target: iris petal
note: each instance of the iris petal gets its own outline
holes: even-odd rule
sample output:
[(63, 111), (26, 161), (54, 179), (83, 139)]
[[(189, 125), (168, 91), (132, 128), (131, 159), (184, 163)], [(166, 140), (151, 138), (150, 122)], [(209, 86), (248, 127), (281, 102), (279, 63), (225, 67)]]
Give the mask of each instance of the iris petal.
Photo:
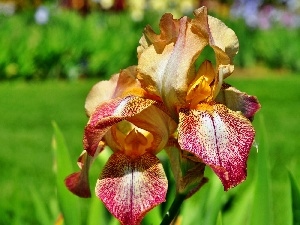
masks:
[(125, 69), (121, 70), (121, 72), (112, 76), (108, 81), (101, 81), (94, 85), (88, 95), (85, 104), (86, 115), (90, 116), (94, 112), (99, 105), (111, 99), (119, 97), (124, 97), (128, 95), (133, 95), (141, 97), (144, 95), (144, 91), (141, 87), (140, 84), (136, 78), (136, 66), (132, 66)]
[(148, 27), (140, 41), (141, 45), (138, 49), (138, 64), (137, 68), (138, 72), (137, 76), (140, 80), (143, 87), (149, 92), (161, 97), (169, 110), (173, 118), (177, 120), (177, 108), (185, 106), (185, 100), (189, 86), (196, 76), (195, 62), (201, 53), (205, 46), (209, 45), (214, 50), (216, 59), (216, 70), (218, 76), (215, 82), (214, 97), (217, 93), (224, 79), (233, 72), (233, 58), (237, 53), (239, 44), (237, 37), (233, 31), (227, 27), (224, 23), (217, 19), (207, 15), (207, 10), (204, 6), (194, 11), (196, 17), (193, 19), (183, 17), (178, 20), (173, 19), (170, 14), (164, 15), (161, 20), (160, 27), (161, 33), (157, 35)]
[(94, 157), (88, 155), (86, 151), (83, 151), (81, 155), (79, 157), (77, 163), (80, 169), (80, 171), (69, 175), (69, 176), (65, 178), (65, 184), (68, 189), (74, 194), (80, 197), (86, 198), (91, 197), (90, 187), (89, 186), (89, 170), (90, 166), (93, 162), (95, 157), (97, 157), (99, 153), (103, 150), (104, 146), (104, 142), (100, 142), (97, 150), (94, 156)]
[(227, 84), (223, 84), (223, 85), (218, 95), (215, 100), (217, 102), (221, 103), (225, 105), (230, 109), (234, 111), (238, 111), (242, 112), (243, 115), (248, 118), (251, 119), (253, 118), (255, 113), (261, 108), (260, 104), (255, 96), (252, 96), (240, 91), (233, 87)]
[(206, 164), (210, 166), (219, 177), (223, 184), (225, 190), (235, 186), (245, 180), (246, 176), (246, 163), (250, 149), (254, 139), (255, 132), (249, 120), (240, 114), (229, 109), (225, 106), (221, 104), (217, 104), (211, 105), (203, 103), (196, 110), (185, 109), (181, 109), (179, 115), (180, 122), (178, 128), (179, 137), (178, 137), (181, 148), (194, 154), (202, 160)]
[(120, 152), (117, 152), (112, 155), (105, 166), (100, 177), (97, 182), (96, 187), (96, 194), (104, 203), (108, 209), (122, 224), (131, 225), (136, 225), (140, 223), (144, 215), (155, 206), (165, 201), (167, 190), (168, 182), (162, 166), (157, 157), (149, 153), (147, 153), (137, 158), (131, 158)]
[(156, 104), (156, 101), (155, 101), (134, 96), (128, 96), (124, 98), (116, 98), (104, 103), (97, 107), (97, 108), (91, 116), (89, 121), (85, 129), (84, 137), (83, 141), (84, 145), (84, 149), (92, 156), (93, 156), (97, 148), (99, 143), (102, 139), (108, 130), (115, 124), (121, 121), (131, 117), (139, 113), (152, 105)]

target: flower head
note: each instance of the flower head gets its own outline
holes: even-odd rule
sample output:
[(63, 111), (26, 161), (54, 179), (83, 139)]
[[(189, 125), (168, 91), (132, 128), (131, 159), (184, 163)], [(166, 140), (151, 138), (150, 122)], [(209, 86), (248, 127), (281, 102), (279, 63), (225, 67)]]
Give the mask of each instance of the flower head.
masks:
[[(149, 26), (146, 27), (138, 48), (138, 65), (130, 67), (113, 76), (110, 80), (100, 82), (93, 87), (87, 98), (85, 106), (89, 120), (85, 128), (83, 141), (84, 151), (77, 162), (82, 171), (72, 174), (66, 178), (66, 186), (74, 193), (82, 197), (90, 196), (88, 170), (95, 157), (102, 152), (106, 145), (112, 149), (113, 153), (105, 165), (96, 185), (96, 194), (103, 202), (111, 213), (123, 224), (139, 224), (148, 211), (165, 200), (168, 182), (162, 166), (156, 154), (166, 147), (177, 184), (177, 191), (189, 196), (196, 192), (207, 180), (204, 176), (204, 165), (210, 166), (222, 182), (225, 190), (238, 185), (246, 178), (246, 163), (255, 134), (251, 121), (260, 106), (257, 98), (239, 91), (223, 81), (234, 71), (233, 60), (238, 51), (238, 40), (234, 32), (218, 19), (207, 15), (206, 7), (195, 10), (195, 19), (184, 17), (175, 20), (171, 14), (165, 14), (160, 21), (160, 34), (156, 34)], [(205, 59), (197, 69), (196, 62), (206, 46), (212, 48), (215, 54), (215, 65)]]

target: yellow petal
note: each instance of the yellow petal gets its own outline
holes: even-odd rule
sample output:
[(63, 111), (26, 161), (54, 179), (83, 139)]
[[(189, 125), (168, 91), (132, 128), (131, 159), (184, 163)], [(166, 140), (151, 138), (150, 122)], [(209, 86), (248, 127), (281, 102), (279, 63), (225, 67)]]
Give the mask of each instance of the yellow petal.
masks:
[(207, 99), (211, 100), (212, 94), (211, 84), (215, 77), (216, 76), (212, 65), (209, 61), (204, 61), (201, 65), (197, 73), (197, 75), (193, 82), (190, 85), (187, 93), (186, 100), (190, 104), (189, 108), (196, 108), (197, 104), (198, 104), (202, 101)]

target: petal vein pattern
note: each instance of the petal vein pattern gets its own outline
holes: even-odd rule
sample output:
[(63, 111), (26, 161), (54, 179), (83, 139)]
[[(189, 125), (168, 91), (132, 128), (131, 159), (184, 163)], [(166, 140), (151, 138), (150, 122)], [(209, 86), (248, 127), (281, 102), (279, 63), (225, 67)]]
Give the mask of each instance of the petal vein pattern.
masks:
[(117, 152), (111, 156), (104, 168), (101, 175), (96, 184), (96, 194), (104, 203), (108, 209), (122, 224), (131, 225), (139, 224), (145, 214), (151, 209), (165, 200), (167, 190), (168, 182), (162, 166), (157, 157), (149, 153), (146, 153), (138, 158), (133, 159), (120, 152)]
[(254, 139), (255, 132), (249, 120), (238, 113), (230, 110), (221, 104), (210, 105), (206, 104), (201, 104), (197, 110), (181, 109), (179, 120), (180, 120), (178, 129), (179, 135), (179, 143), (182, 148), (196, 155), (205, 163), (209, 165), (220, 178), (224, 186), (225, 190), (235, 186), (246, 179), (246, 163), (250, 149)]

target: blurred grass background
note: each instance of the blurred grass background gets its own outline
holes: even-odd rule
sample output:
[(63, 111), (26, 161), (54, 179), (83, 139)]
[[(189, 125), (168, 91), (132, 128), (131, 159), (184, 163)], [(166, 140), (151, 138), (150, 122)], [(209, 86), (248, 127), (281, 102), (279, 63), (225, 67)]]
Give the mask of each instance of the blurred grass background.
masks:
[[(156, 30), (162, 12), (170, 11), (179, 16), (186, 11), (178, 9), (179, 1), (170, 1), (167, 9), (154, 10), (154, 5), (150, 11), (143, 8), (142, 15), (134, 11), (134, 7), (124, 7), (104, 10), (95, 3), (88, 13), (78, 8), (71, 10), (61, 7), (62, 2), (52, 1), (37, 1), (33, 4), (17, 4), (15, 11), (11, 14), (3, 10), (2, 3), (7, 5), (8, 1), (0, 1), (0, 58), (0, 141), (1, 145), (0, 156), (1, 171), (0, 182), (0, 224), (44, 224), (36, 202), (44, 202), (52, 224), (59, 216), (60, 211), (57, 201), (55, 170), (56, 160), (51, 149), (53, 132), (52, 121), (56, 121), (65, 138), (74, 167), (78, 156), (82, 150), (82, 141), (83, 129), (87, 120), (84, 111), (85, 98), (91, 87), (100, 79), (107, 79), (111, 74), (136, 63), (136, 48), (144, 26), (150, 23)], [(300, 90), (299, 23), (288, 25), (277, 19), (269, 23), (269, 27), (256, 21), (256, 24), (250, 23), (248, 18), (234, 17), (231, 12), (239, 1), (193, 1), (193, 4), (207, 4), (212, 14), (224, 20), (226, 24), (236, 32), (240, 42), (240, 50), (235, 62), (237, 69), (227, 82), (241, 90), (258, 97), (263, 107), (253, 122), (257, 132), (256, 142), (258, 149), (253, 148), (249, 159), (248, 178), (244, 183), (224, 194), (220, 183), (208, 168), (207, 173), (211, 181), (198, 193), (186, 202), (181, 214), (182, 224), (217, 224), (218, 220), (224, 222), (218, 224), (265, 224), (286, 225), (293, 224), (293, 214), (291, 188), (288, 176), (288, 170), (296, 180), (296, 184), (300, 188), (299, 126), (300, 122), (299, 111)], [(288, 12), (295, 16), (299, 15), (296, 7), (291, 13), (287, 3), (282, 4), (277, 1), (260, 1), (259, 14), (267, 5)], [(39, 22), (35, 16), (42, 6), (48, 16), (46, 22)], [(79, 200), (82, 204), (84, 221), (88, 216), (87, 210), (92, 201)], [(91, 176), (95, 178), (100, 171), (96, 164)], [(153, 221), (150, 215), (145, 221)], [(91, 179), (92, 188), (95, 184), (95, 180)], [(101, 166), (103, 159), (97, 163)]]

